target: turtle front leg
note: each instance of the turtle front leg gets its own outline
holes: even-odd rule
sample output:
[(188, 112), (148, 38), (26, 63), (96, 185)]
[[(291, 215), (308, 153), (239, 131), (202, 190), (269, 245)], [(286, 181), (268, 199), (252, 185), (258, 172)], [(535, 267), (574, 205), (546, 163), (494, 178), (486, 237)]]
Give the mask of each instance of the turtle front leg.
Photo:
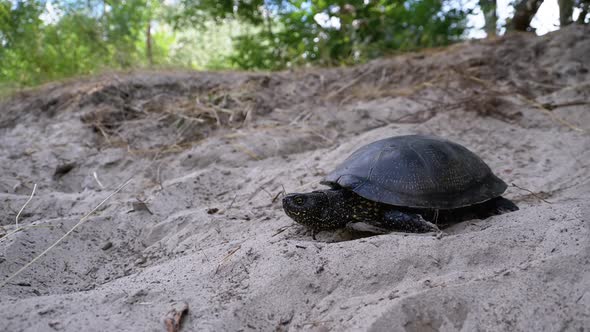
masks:
[(501, 197), (497, 197), (489, 201), (488, 205), (491, 207), (494, 214), (501, 214), (515, 211), (519, 210), (518, 206), (511, 201), (505, 198)]
[(405, 232), (417, 233), (440, 232), (439, 228), (435, 225), (427, 221), (421, 216), (417, 214), (403, 212), (395, 210), (391, 210), (384, 213), (382, 221), (380, 223), (379, 227), (385, 228), (391, 230), (395, 230)]
[(450, 211), (445, 219), (456, 222), (474, 219), (479, 219), (483, 220), (495, 215), (498, 215), (519, 210), (519, 208), (511, 201), (502, 197), (498, 197), (482, 203), (467, 207), (453, 210)]

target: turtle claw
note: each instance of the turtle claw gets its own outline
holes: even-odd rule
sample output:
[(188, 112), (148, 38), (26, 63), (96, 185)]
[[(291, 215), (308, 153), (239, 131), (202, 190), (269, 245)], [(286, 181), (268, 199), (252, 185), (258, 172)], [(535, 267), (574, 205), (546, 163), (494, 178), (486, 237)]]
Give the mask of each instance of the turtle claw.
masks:
[(439, 228), (437, 224), (434, 224), (425, 220), (422, 217), (423, 223), (427, 226), (425, 227), (430, 227), (430, 232), (439, 233), (443, 233), (440, 228)]

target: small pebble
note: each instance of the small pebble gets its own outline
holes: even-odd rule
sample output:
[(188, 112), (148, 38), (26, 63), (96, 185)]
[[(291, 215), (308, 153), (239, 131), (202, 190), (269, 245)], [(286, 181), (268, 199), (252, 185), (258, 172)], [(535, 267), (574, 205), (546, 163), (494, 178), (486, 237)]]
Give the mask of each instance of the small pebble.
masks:
[(110, 241), (108, 241), (104, 242), (101, 246), (102, 251), (103, 250), (107, 250), (111, 248), (113, 245), (114, 244)]
[(43, 309), (39, 311), (38, 310), (38, 315), (44, 315), (52, 313), (55, 311), (53, 308), (46, 308), (44, 309)]
[(58, 321), (51, 321), (47, 324), (54, 330), (61, 330), (63, 329), (63, 325)]
[(399, 297), (401, 297), (397, 294), (398, 292), (399, 291), (395, 290), (393, 291), (388, 295), (388, 299), (391, 300), (395, 299)]

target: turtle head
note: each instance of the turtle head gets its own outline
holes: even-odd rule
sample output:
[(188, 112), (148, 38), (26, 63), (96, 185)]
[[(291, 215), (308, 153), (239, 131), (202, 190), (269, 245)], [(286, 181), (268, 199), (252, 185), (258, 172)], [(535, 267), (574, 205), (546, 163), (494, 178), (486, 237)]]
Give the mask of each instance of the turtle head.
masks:
[(340, 228), (345, 226), (345, 223), (339, 222), (337, 215), (333, 213), (334, 209), (334, 205), (333, 198), (328, 191), (316, 191), (308, 193), (295, 193), (286, 195), (283, 199), (283, 208), (287, 215), (295, 221), (301, 224), (316, 230), (323, 230)]

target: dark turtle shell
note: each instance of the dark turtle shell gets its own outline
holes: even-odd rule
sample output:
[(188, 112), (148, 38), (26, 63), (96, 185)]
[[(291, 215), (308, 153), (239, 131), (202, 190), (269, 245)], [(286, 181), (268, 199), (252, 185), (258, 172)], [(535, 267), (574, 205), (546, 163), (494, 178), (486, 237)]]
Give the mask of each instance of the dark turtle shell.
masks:
[(321, 183), (334, 187), (344, 187), (369, 200), (399, 206), (420, 208), (452, 209), (477, 204), (499, 196), (507, 189), (506, 183), (493, 174), (487, 164), (471, 151), (460, 145), (437, 137), (418, 135), (392, 137), (377, 141), (362, 147), (356, 151), (324, 179)]

